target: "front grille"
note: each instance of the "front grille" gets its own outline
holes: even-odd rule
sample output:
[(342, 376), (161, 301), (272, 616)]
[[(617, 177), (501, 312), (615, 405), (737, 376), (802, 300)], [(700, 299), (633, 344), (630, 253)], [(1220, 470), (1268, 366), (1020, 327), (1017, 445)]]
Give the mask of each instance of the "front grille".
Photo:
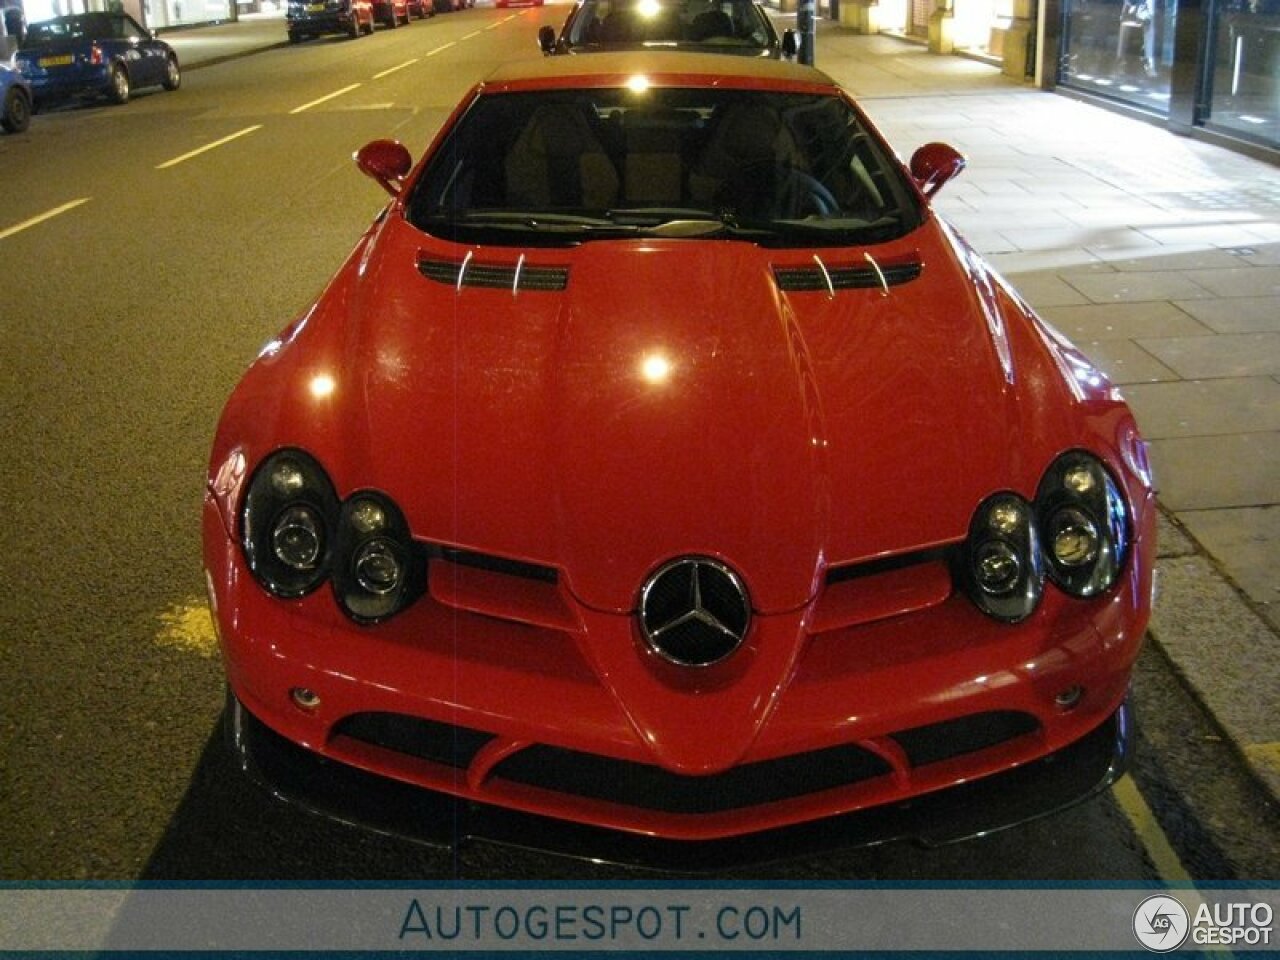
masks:
[(382, 712), (369, 712), (350, 715), (335, 725), (334, 735), (346, 737), (396, 752), (459, 769), (467, 768), (481, 749), (494, 738), (491, 734), (453, 725), (405, 715)]
[(502, 574), (519, 578), (554, 584), (558, 583), (559, 575), (556, 568), (482, 553), (451, 548), (443, 548), (440, 554), (442, 559), (460, 565)]
[(828, 276), (831, 290), (838, 290), (881, 288), (881, 273), (887, 286), (894, 286), (909, 282), (920, 276), (923, 266), (919, 261), (880, 265), (880, 272), (868, 264), (844, 266), (828, 266), (825, 273), (820, 266), (773, 267), (775, 281), (780, 289), (787, 292), (828, 292)]
[(950, 565), (953, 561), (954, 548), (933, 548), (834, 567), (827, 572), (826, 579), (827, 584), (835, 584), (879, 575), (916, 566), (941, 562)]
[(1038, 721), (1031, 715), (1014, 711), (991, 711), (899, 732), (891, 736), (903, 749), (913, 767), (923, 766), (992, 747), (1039, 729)]
[[(845, 786), (892, 772), (886, 761), (856, 745), (845, 745), (736, 767), (722, 773), (705, 776), (688, 776), (672, 773), (655, 766), (624, 761), (537, 744), (504, 760), (493, 772), (497, 778), (559, 792), (646, 809), (685, 814), (707, 814), (744, 808)], [(715, 735), (710, 730), (700, 735)]]
[(457, 287), (461, 276), (461, 286), (469, 287), (518, 291), (560, 291), (567, 288), (568, 267), (483, 263), (475, 261), (451, 261), (420, 258), (417, 267), (424, 277), (436, 282)]
[[(655, 766), (535, 743), (499, 761), (486, 779), (530, 786), (561, 794), (671, 814), (716, 814), (801, 797), (827, 790), (851, 786), (896, 772), (887, 760), (857, 744), (846, 744), (739, 766), (720, 773), (702, 776), (680, 775)], [(346, 717), (335, 726), (333, 734), (461, 771), (469, 770), (483, 748), (498, 738), (477, 730), (411, 716), (381, 712), (365, 712)], [(1014, 711), (993, 711), (891, 734), (915, 768), (986, 749), (1040, 729), (1034, 716)]]

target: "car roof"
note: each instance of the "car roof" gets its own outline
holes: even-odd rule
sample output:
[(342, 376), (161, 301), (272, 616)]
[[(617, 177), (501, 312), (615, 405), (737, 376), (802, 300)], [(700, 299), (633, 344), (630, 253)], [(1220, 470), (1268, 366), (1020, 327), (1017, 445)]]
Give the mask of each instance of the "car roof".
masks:
[(499, 68), (483, 82), (485, 91), (626, 86), (642, 75), (651, 86), (693, 86), (832, 91), (836, 88), (835, 81), (817, 69), (789, 62), (757, 58), (728, 57), (720, 53), (629, 50), (593, 52), (572, 56), (554, 56), (511, 62)]

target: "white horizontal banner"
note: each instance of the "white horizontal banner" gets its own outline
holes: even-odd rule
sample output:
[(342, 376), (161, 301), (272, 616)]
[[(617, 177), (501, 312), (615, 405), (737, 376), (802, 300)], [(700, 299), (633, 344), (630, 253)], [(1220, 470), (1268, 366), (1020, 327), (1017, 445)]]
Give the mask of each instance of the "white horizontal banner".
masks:
[(1232, 953), (1277, 949), (1274, 918), (1280, 910), (1280, 890), (1099, 888), (906, 888), (753, 886), (595, 887), (248, 887), (117, 888), (6, 885), (0, 889), (0, 953), (159, 952), (485, 952), (518, 951), (543, 953), (696, 951), (829, 952), (870, 951), (1091, 952), (1229, 949)]

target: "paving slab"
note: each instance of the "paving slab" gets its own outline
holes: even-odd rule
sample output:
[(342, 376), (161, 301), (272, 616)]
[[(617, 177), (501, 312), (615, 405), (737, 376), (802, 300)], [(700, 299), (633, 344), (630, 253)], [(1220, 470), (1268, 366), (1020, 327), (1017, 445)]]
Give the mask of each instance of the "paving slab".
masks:
[(1280, 793), (1280, 713), (1272, 696), (1255, 696), (1256, 691), (1280, 691), (1280, 659), (1266, 655), (1275, 648), (1275, 630), (1244, 602), (1226, 578), (1203, 555), (1161, 559), (1157, 566), (1159, 599), (1154, 611), (1150, 631), (1190, 687), (1205, 704), (1260, 781), (1276, 795)]
[(1204, 301), (1176, 302), (1176, 306), (1189, 315), (1194, 317), (1213, 332), (1226, 334), (1251, 332), (1280, 331), (1280, 296), (1240, 297)]

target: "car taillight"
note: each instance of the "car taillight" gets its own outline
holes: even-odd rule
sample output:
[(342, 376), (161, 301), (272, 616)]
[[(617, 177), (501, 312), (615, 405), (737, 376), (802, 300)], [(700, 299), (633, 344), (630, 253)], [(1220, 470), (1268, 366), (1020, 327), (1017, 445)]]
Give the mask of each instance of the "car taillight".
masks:
[(95, 66), (99, 66), (103, 64), (104, 60), (101, 48), (95, 44), (91, 47), (90, 58), (90, 63)]

